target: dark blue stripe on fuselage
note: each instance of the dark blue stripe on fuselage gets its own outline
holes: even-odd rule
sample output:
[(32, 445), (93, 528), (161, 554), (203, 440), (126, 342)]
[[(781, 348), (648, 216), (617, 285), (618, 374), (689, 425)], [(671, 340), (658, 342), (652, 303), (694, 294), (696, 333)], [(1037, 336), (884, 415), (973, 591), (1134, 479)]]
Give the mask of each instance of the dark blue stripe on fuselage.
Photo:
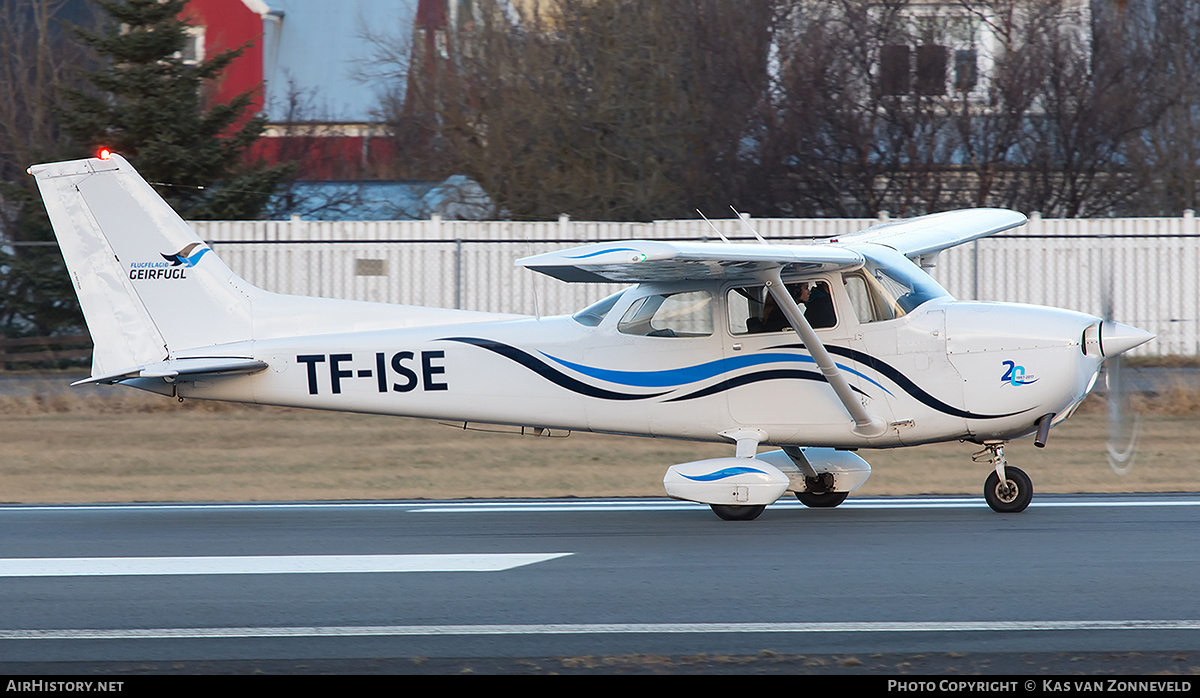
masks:
[[(1016, 415), (1029, 410), (996, 415), (980, 414), (957, 408), (941, 401), (926, 392), (896, 368), (873, 356), (850, 348), (834, 345), (825, 345), (826, 350), (831, 354), (835, 354), (857, 362), (872, 369), (889, 379), (909, 395), (928, 407), (948, 415), (968, 419), (998, 419)], [(792, 348), (803, 347), (803, 344), (789, 344), (771, 348)]]
[[(685, 395), (666, 400), (666, 402), (674, 402), (694, 399), (708, 396), (738, 387), (763, 381), (784, 379), (791, 380), (804, 380), (820, 382), (827, 382), (823, 375), (815, 372), (791, 369), (775, 369), (736, 376), (721, 381), (713, 385)], [(850, 386), (852, 390), (863, 395), (867, 395), (863, 391), (854, 386)]]
[[(585, 396), (610, 400), (640, 400), (660, 397), (672, 391), (643, 394), (617, 392), (588, 384), (565, 374), (530, 354), (524, 351), (494, 340), (468, 337), (449, 337), (439, 341), (453, 341), (476, 346), (492, 351), (525, 367), (559, 386)], [(1003, 414), (979, 414), (951, 406), (927, 393), (896, 368), (868, 354), (842, 346), (826, 345), (827, 351), (867, 366), (892, 381), (906, 393), (926, 406), (941, 413), (966, 419), (998, 419), (1020, 414), (1026, 410)], [(676, 402), (706, 397), (739, 387), (768, 380), (802, 380), (826, 382), (825, 377), (819, 373), (790, 369), (776, 369), (735, 376), (688, 394), (671, 398), (666, 402)], [(772, 347), (768, 349), (804, 348), (804, 344), (789, 344)], [(868, 395), (861, 390), (851, 386), (856, 393)]]
[(467, 337), (450, 337), (440, 341), (454, 341), (481, 347), (490, 350), (531, 370), (561, 387), (586, 396), (612, 400), (637, 400), (658, 397), (666, 393), (634, 394), (617, 392), (593, 386), (566, 375), (520, 349), (492, 340)]

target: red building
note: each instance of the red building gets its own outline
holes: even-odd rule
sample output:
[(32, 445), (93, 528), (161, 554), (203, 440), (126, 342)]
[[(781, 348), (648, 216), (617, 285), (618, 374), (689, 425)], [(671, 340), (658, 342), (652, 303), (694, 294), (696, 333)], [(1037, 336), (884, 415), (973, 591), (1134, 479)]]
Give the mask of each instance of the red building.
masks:
[(380, 41), (396, 47), (410, 45), (418, 4), (445, 7), (445, 0), (234, 0), (192, 0), (183, 14), (192, 28), (193, 42), (184, 55), (199, 61), (229, 49), (242, 48), (243, 52), (224, 72), (215, 88), (214, 100), (224, 102), (249, 91), (254, 97), (253, 113), (264, 113), (271, 124), (251, 155), (272, 162), (297, 161), (299, 180), (358, 180), (386, 178), (397, 153), (379, 114), (384, 100), (404, 93), (404, 79), (372, 80), (372, 69), (380, 64), (375, 54)]

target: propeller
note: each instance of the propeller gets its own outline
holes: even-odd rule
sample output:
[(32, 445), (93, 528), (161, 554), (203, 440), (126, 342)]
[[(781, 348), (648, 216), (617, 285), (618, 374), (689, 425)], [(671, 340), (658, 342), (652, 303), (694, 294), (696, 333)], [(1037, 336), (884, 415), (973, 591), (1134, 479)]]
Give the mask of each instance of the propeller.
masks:
[[(1136, 457), (1138, 440), (1141, 428), (1141, 415), (1132, 408), (1130, 382), (1123, 350), (1106, 354), (1103, 365), (1105, 381), (1108, 426), (1106, 444), (1106, 458), (1113, 472), (1119, 476), (1125, 476), (1132, 470)], [(1114, 285), (1113, 276), (1110, 271), (1107, 285), (1103, 288), (1101, 301), (1103, 322), (1100, 329), (1102, 338), (1105, 330), (1124, 327), (1114, 322)], [(1117, 339), (1111, 336), (1120, 332), (1109, 332), (1110, 339)]]

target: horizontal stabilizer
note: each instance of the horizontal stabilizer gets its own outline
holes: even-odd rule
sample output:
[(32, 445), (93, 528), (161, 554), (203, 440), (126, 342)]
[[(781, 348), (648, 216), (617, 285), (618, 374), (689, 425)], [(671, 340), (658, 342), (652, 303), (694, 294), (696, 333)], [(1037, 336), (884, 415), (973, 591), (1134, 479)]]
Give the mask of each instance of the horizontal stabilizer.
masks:
[(267, 362), (247, 357), (198, 357), (174, 359), (89, 378), (70, 384), (74, 386), (93, 384), (113, 384), (136, 378), (161, 378), (168, 382), (174, 382), (178, 379), (193, 380), (198, 378), (258, 372), (268, 367)]

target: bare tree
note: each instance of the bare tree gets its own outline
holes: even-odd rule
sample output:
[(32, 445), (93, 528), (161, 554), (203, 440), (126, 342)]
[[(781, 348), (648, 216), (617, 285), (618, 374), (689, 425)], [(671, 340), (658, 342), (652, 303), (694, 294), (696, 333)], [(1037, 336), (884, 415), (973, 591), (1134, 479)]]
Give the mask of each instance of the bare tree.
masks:
[(0, 0), (0, 335), (46, 335), (80, 326), (82, 318), (33, 179), (24, 172), (31, 164), (80, 154), (61, 130), (58, 108), (63, 105), (65, 89), (81, 81), (75, 69), (88, 63), (87, 53), (62, 24), (68, 19), (80, 24), (88, 22), (87, 8), (61, 0)]
[[(881, 208), (905, 215), (951, 207), (1001, 205), (1058, 216), (1107, 215), (1132, 210), (1157, 180), (1140, 163), (1167, 160), (1181, 148), (1167, 146), (1170, 135), (1181, 137), (1183, 151), (1196, 152), (1187, 130), (1197, 121), (1196, 90), (1186, 75), (1194, 75), (1196, 8), (1183, 0), (1101, 3), (1078, 0), (961, 0), (939, 4), (906, 0), (806, 2), (785, 3), (776, 33), (780, 59), (768, 150), (775, 156), (770, 180), (778, 209), (808, 215), (872, 215)], [(1179, 157), (1172, 172), (1183, 172), (1193, 159)], [(1182, 174), (1172, 178), (1183, 188), (1189, 176)]]
[(980, 77), (975, 89), (956, 91), (953, 121), (960, 155), (956, 163), (968, 177), (963, 205), (1021, 207), (1024, 190), (1017, 162), (1023, 141), (1028, 136), (1029, 120), (1046, 77), (1046, 57), (1062, 17), (1063, 3), (1052, 1), (1031, 3), (1026, 0), (960, 0), (959, 4), (977, 41), (986, 33), (992, 44), (978, 59), (986, 61), (988, 72)]
[(561, 213), (599, 219), (641, 219), (686, 214), (698, 207), (736, 203), (739, 166), (764, 89), (769, 3), (726, 0), (549, 0), (531, 6), (518, 23), (498, 3), (480, 2), (481, 11), (448, 30), (449, 51), (422, 55), (409, 66), (410, 81), (402, 104), (392, 105), (396, 132), (405, 148), (418, 143), (443, 166), (468, 175), (484, 186), (504, 209), (517, 218), (551, 218)]
[(1044, 60), (1046, 71), (1030, 121), (1020, 163), (1028, 176), (1028, 187), (1022, 196), (1027, 206), (1048, 215), (1067, 217), (1110, 215), (1121, 211), (1138, 189), (1138, 181), (1129, 171), (1130, 146), (1159, 121), (1168, 107), (1179, 99), (1179, 83), (1164, 79), (1158, 68), (1175, 47), (1161, 44), (1158, 28), (1140, 22), (1133, 16), (1096, 11), (1085, 25), (1091, 42), (1081, 45), (1066, 35), (1048, 43)]
[(1154, 98), (1168, 101), (1160, 118), (1131, 141), (1127, 149), (1129, 168), (1138, 185), (1138, 194), (1125, 209), (1136, 215), (1178, 215), (1182, 210), (1200, 208), (1200, 83), (1195, 79), (1200, 73), (1200, 5), (1190, 0), (1157, 0), (1128, 7), (1116, 20), (1125, 22), (1133, 12), (1133, 30), (1151, 32), (1152, 40), (1164, 49), (1157, 54), (1154, 68), (1161, 83)]
[(62, 87), (80, 82), (73, 70), (86, 64), (86, 51), (61, 25), (68, 6), (67, 0), (0, 0), (0, 180), (16, 181), (35, 160), (59, 149), (63, 141), (55, 109), (62, 103)]
[(873, 216), (883, 209), (902, 216), (965, 206), (1004, 206), (1058, 216), (1102, 215), (1195, 206), (1200, 103), (1194, 77), (1200, 64), (1200, 19), (1194, 0), (948, 0), (938, 3), (914, 0), (611, 0), (553, 0), (522, 4), (528, 13), (516, 18), (507, 3), (480, 0), (473, 11), (418, 30), (407, 53), (381, 45), (398, 85), (386, 109), (406, 176), (470, 174), (515, 218), (548, 218), (560, 213), (592, 218), (650, 218), (692, 214), (694, 208), (724, 209), (731, 203), (762, 216)]
[(885, 0), (869, 3), (851, 0), (784, 4), (775, 29), (778, 62), (765, 149), (773, 158), (774, 205), (792, 215), (873, 215), (881, 209), (908, 215), (938, 208), (947, 194), (944, 179), (930, 176), (950, 159), (952, 145), (946, 95), (946, 52), (934, 36), (943, 30), (932, 16), (925, 22), (915, 22), (908, 0)]

